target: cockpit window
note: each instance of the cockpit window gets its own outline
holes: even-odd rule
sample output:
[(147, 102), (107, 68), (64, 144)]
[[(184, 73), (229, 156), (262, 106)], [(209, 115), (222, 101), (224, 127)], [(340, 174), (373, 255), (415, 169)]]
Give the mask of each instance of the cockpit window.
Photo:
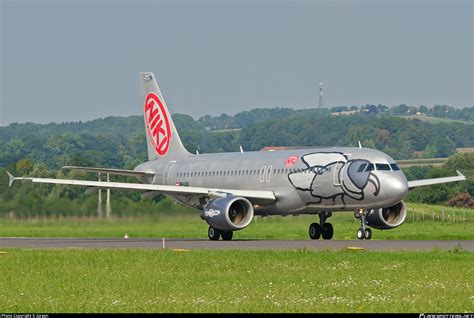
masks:
[(357, 171), (358, 173), (359, 171), (359, 173), (364, 171), (364, 170), (367, 165), (366, 163), (362, 163), (359, 167)]
[(395, 163), (391, 163), (390, 165), (393, 171), (398, 171), (400, 170), (399, 166)]
[(376, 163), (375, 166), (376, 164), (376, 168), (377, 170), (381, 170), (390, 171), (391, 170), (389, 165), (388, 164)]
[(373, 163), (369, 163), (366, 168), (365, 171), (373, 171), (374, 169), (374, 165)]

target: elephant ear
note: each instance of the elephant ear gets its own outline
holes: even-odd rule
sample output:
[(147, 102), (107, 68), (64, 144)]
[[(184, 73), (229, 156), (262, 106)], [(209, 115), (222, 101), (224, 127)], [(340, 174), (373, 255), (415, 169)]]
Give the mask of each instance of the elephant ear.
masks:
[(370, 177), (371, 171), (365, 171), (366, 166), (369, 164), (369, 161), (361, 159), (356, 159), (358, 160), (353, 160), (349, 161), (348, 166), (345, 172), (346, 176), (344, 184), (347, 189), (351, 192), (356, 193), (362, 191), (366, 187)]
[(303, 172), (295, 172), (288, 175), (288, 177), (291, 183), (295, 188), (306, 191), (310, 191), (312, 182), (315, 175), (314, 173), (309, 173), (305, 171)]
[(343, 162), (344, 164), (347, 160), (347, 159), (343, 154), (335, 152), (325, 153), (326, 152), (323, 152), (319, 153), (314, 153), (305, 155), (302, 157), (302, 161), (309, 167), (322, 166), (326, 166), (332, 163), (339, 162)]

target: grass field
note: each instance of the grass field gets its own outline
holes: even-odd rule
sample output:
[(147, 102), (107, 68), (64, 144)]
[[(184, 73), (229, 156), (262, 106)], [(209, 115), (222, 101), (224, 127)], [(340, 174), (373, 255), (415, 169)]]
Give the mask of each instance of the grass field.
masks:
[(1, 277), (0, 284), (0, 304), (2, 312), (212, 312), (474, 312), (474, 253), (463, 252), (455, 249), (451, 251), (407, 252), (328, 251), (320, 252), (302, 250), (291, 251), (194, 251), (181, 253), (165, 250), (24, 250), (10, 249), (0, 256)]
[[(201, 238), (206, 238), (208, 225), (200, 219), (198, 211), (194, 214), (158, 214), (154, 217), (129, 217), (106, 219), (99, 219), (95, 217), (63, 217), (43, 218), (39, 216), (10, 219), (6, 218), (0, 219), (0, 236), (7, 237), (123, 237), (126, 233), (131, 237)], [(410, 239), (433, 240), (462, 239), (474, 239), (474, 210), (458, 209), (449, 207), (435, 206), (408, 203), (408, 215), (404, 224), (398, 228), (384, 231), (374, 230), (373, 239)], [(318, 216), (281, 217), (276, 216), (264, 218), (256, 217), (252, 223), (245, 229), (234, 233), (234, 239), (308, 239), (308, 227), (313, 222), (318, 221)], [(356, 239), (356, 231), (360, 224), (353, 216), (351, 212), (336, 213), (329, 219), (335, 228), (334, 239)]]

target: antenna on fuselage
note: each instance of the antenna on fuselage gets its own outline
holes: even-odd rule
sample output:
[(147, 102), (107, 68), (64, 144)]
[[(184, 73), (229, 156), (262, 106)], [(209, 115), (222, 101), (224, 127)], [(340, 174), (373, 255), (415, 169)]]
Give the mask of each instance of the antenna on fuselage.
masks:
[(240, 151), (242, 154), (244, 152), (242, 147), (243, 146), (239, 145)]

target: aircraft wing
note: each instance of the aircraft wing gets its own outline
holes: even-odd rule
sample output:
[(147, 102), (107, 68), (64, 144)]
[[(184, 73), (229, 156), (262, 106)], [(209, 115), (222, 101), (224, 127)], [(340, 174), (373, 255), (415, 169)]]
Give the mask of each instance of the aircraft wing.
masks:
[(457, 170), (457, 176), (450, 177), (446, 177), (427, 179), (422, 180), (408, 181), (408, 185), (409, 189), (412, 189), (416, 187), (431, 185), (438, 184), (453, 182), (462, 181), (466, 180), (466, 178), (461, 172)]
[(90, 172), (109, 174), (126, 176), (145, 177), (152, 177), (156, 174), (153, 172), (143, 172), (131, 170), (118, 169), (102, 168), (89, 167), (69, 166), (65, 166), (60, 169), (69, 170), (74, 170)]
[(34, 183), (40, 183), (68, 185), (87, 187), (86, 192), (92, 192), (98, 189), (108, 189), (127, 190), (147, 192), (153, 192), (157, 194), (180, 195), (195, 195), (207, 197), (223, 197), (229, 194), (244, 197), (253, 203), (264, 204), (268, 204), (274, 202), (276, 199), (273, 191), (225, 189), (198, 187), (164, 185), (148, 184), (134, 183), (112, 182), (81, 180), (41, 178), (21, 177), (14, 177), (11, 173), (7, 172), (9, 177), (9, 186), (11, 187), (14, 181), (19, 180), (23, 180), (30, 181)]

